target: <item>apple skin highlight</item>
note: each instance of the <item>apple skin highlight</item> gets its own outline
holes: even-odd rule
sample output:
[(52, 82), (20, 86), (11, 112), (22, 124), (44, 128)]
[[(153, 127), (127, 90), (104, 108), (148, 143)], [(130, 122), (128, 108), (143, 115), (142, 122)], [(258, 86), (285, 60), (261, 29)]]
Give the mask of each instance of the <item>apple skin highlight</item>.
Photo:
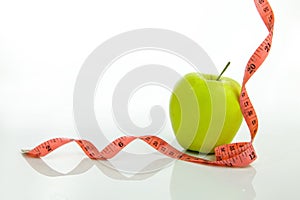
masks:
[(169, 111), (172, 127), (178, 142), (184, 149), (205, 153), (213, 153), (215, 147), (223, 144), (227, 144), (232, 141), (240, 127), (243, 119), (239, 103), (239, 97), (241, 89), (240, 84), (231, 78), (223, 77), (217, 80), (218, 76), (196, 73), (189, 73), (182, 78), (175, 86), (170, 99), (170, 104)]

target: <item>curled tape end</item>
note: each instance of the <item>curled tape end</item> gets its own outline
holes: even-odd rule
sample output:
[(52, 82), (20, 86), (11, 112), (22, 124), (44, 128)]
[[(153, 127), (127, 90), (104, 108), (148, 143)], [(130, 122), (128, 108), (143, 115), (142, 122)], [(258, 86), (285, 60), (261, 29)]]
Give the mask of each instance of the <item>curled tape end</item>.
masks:
[(22, 149), (21, 150), (22, 155), (23, 154), (28, 154), (26, 153), (30, 152), (30, 150)]

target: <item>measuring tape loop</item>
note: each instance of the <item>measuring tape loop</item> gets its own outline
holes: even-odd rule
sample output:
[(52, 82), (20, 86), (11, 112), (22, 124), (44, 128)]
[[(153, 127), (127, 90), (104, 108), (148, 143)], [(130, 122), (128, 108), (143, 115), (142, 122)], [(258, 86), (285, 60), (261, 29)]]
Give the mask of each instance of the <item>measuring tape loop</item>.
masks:
[(251, 142), (241, 142), (222, 145), (215, 148), (215, 155), (216, 159), (213, 161), (208, 160), (194, 156), (189, 155), (178, 150), (173, 147), (168, 143), (159, 137), (150, 135), (137, 137), (133, 136), (125, 136), (118, 138), (109, 144), (101, 151), (100, 151), (90, 142), (86, 140), (80, 140), (65, 138), (56, 138), (47, 141), (30, 150), (22, 151), (27, 155), (33, 157), (43, 157), (59, 147), (71, 142), (76, 142), (89, 158), (97, 160), (104, 160), (112, 158), (131, 142), (137, 139), (140, 139), (161, 153), (172, 158), (194, 163), (217, 166), (238, 167), (243, 167), (247, 166), (254, 161), (257, 157), (252, 143), (258, 130), (258, 119), (254, 108), (251, 102), (246, 89), (246, 84), (248, 81), (262, 64), (268, 55), (272, 44), (274, 21), (274, 15), (271, 6), (267, 0), (254, 0), (257, 9), (263, 21), (269, 32), (268, 36), (265, 39), (258, 47), (250, 58), (245, 69), (241, 92), (239, 100), (241, 110), (250, 132), (251, 138)]

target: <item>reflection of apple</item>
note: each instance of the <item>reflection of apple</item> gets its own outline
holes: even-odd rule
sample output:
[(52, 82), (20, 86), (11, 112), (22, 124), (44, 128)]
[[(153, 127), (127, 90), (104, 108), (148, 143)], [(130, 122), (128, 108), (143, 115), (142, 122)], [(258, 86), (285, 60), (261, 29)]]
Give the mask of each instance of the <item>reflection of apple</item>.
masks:
[(172, 125), (177, 141), (183, 148), (204, 153), (212, 153), (215, 147), (224, 144), (230, 143), (233, 139), (239, 128), (243, 119), (238, 99), (240, 94), (241, 87), (235, 80), (224, 77), (220, 78), (223, 72), (225, 71), (229, 64), (228, 64), (219, 76), (196, 73), (192, 73), (188, 74), (175, 85), (170, 101), (170, 116)]
[(252, 184), (256, 174), (256, 169), (250, 166), (245, 168), (237, 168), (233, 170), (230, 168), (223, 168), (217, 167), (201, 166), (193, 164), (180, 161), (175, 161), (172, 172), (170, 183), (170, 192), (172, 200), (180, 200), (184, 199), (195, 200), (203, 199), (232, 200), (251, 200), (255, 199), (256, 194), (255, 189)]

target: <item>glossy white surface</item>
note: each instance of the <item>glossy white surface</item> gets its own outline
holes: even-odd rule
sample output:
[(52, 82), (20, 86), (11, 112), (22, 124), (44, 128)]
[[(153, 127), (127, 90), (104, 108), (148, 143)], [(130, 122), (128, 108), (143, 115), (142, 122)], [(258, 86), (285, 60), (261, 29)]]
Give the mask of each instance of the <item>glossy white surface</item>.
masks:
[[(299, 78), (300, 68), (298, 51), (300, 30), (299, 2), (291, 0), (283, 1), (270, 1), (275, 13), (275, 26), (273, 44), (269, 57), (248, 85), (249, 94), (258, 114), (260, 125), (259, 131), (254, 143), (259, 158), (249, 168), (233, 169), (204, 166), (175, 161), (152, 173), (138, 174), (128, 174), (114, 170), (101, 163), (87, 159), (75, 144), (69, 144), (42, 159), (32, 159), (23, 157), (19, 149), (33, 147), (46, 139), (57, 137), (78, 137), (73, 119), (72, 106), (72, 97), (75, 80), (82, 64), (91, 51), (104, 41), (117, 34), (133, 29), (149, 27), (158, 27), (177, 31), (197, 41), (208, 53), (220, 71), (229, 59), (233, 66), (224, 74), (241, 82), (245, 64), (251, 54), (268, 33), (260, 19), (252, 1), (216, 1), (191, 1), (187, 2), (154, 0), (149, 3), (142, 1), (77, 2), (71, 1), (52, 1), (46, 4), (39, 1), (14, 1), (0, 1), (0, 154), (1, 158), (0, 177), (1, 199), (45, 199), (49, 200), (74, 199), (202, 199), (299, 199), (298, 182), (300, 175), (299, 146), (300, 135), (299, 120), (300, 116), (299, 99)], [(167, 109), (169, 93), (159, 90), (160, 101), (141, 92), (134, 98), (131, 107), (133, 121), (142, 126), (150, 122), (147, 117), (141, 117), (144, 113), (148, 114), (152, 101), (161, 102), (163, 107)], [(191, 68), (180, 67), (178, 63), (170, 58), (166, 61), (163, 55), (153, 55), (158, 61), (170, 63), (182, 74), (189, 72)], [(247, 127), (244, 122), (235, 140), (249, 140)], [(142, 144), (132, 145), (128, 151), (145, 153), (153, 151)], [(104, 126), (107, 135), (118, 130), (108, 121)], [(168, 120), (163, 137), (173, 139)], [(142, 98), (147, 108), (133, 109)], [(111, 117), (111, 113), (102, 113), (98, 118)], [(139, 56), (140, 61), (144, 56)]]

